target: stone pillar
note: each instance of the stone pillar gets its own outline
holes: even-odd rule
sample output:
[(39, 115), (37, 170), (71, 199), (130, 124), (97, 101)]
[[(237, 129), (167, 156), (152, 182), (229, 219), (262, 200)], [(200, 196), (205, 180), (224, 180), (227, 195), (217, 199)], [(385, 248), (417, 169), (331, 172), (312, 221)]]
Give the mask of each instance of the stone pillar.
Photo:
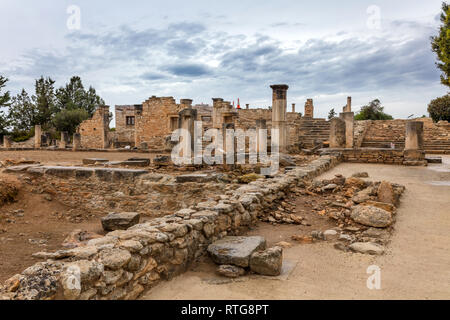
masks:
[(345, 147), (346, 139), (346, 125), (344, 120), (340, 118), (333, 118), (330, 122), (330, 130), (329, 147), (332, 148), (343, 148)]
[(304, 117), (307, 118), (314, 118), (314, 112), (313, 99), (307, 99), (307, 100), (305, 104), (305, 108)]
[(35, 125), (35, 129), (34, 144), (35, 148), (41, 148), (42, 142), (42, 134), (41, 125)]
[(352, 98), (351, 97), (347, 97), (347, 104), (344, 110), (344, 112), (351, 112), (352, 110), (351, 106), (352, 102)]
[[(190, 140), (188, 140), (189, 136), (183, 136), (183, 143), (186, 143), (186, 148), (190, 147), (193, 152), (194, 148), (194, 134), (195, 122), (197, 118), (197, 110), (192, 108), (188, 108), (179, 112), (178, 127), (181, 129), (185, 129), (190, 135)], [(190, 100), (191, 102), (192, 104), (192, 100)]]
[(3, 139), (3, 147), (6, 148), (11, 148), (11, 145), (12, 141), (10, 136), (4, 136)]
[(213, 98), (213, 109), (212, 116), (213, 128), (220, 129), (222, 128), (222, 117), (221, 112), (222, 114), (222, 109), (223, 99), (221, 98)]
[(352, 112), (345, 112), (340, 114), (340, 118), (345, 121), (345, 147), (348, 148), (353, 148), (354, 144), (354, 113)]
[(296, 104), (294, 102), (292, 105), (292, 111), (293, 113), (297, 112), (294, 110), (296, 110), (295, 106), (296, 108)]
[(260, 120), (256, 120), (256, 125), (257, 145), (257, 150), (255, 150), (259, 153), (260, 151), (265, 152), (263, 151), (267, 152), (267, 124), (265, 119), (258, 119)]
[(408, 121), (406, 122), (405, 145), (405, 150), (423, 150), (423, 122), (417, 121)]
[(81, 134), (77, 133), (76, 132), (73, 136), (73, 151), (77, 151), (77, 150), (81, 149)]
[(272, 129), (279, 129), (279, 152), (286, 152), (287, 150), (288, 139), (287, 134), (286, 116), (287, 104), (287, 91), (289, 87), (288, 85), (283, 84), (279, 85), (272, 85), (271, 87), (273, 91), (272, 116)]
[(249, 108), (249, 104), (246, 104), (246, 108), (248, 111)]
[(68, 141), (68, 136), (69, 138), (68, 132), (61, 132), (61, 139), (59, 148), (64, 149), (65, 149)]

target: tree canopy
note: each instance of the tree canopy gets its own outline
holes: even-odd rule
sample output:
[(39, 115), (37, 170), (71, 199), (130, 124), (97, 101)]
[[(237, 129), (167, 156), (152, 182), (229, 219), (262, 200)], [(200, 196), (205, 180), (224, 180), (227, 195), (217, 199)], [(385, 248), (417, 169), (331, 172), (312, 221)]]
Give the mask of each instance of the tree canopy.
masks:
[(441, 83), (445, 85), (450, 87), (450, 44), (450, 5), (444, 2), (442, 5), (442, 12), (440, 18), (442, 25), (440, 26), (439, 35), (431, 38), (431, 43), (432, 49), (436, 54), (439, 62), (436, 63), (438, 67), (442, 72), (441, 77)]
[(384, 112), (384, 108), (381, 104), (380, 100), (376, 99), (372, 101), (367, 105), (363, 106), (359, 112), (355, 115), (355, 120), (392, 120), (393, 118), (392, 116), (385, 113)]
[(447, 95), (435, 99), (431, 101), (428, 107), (428, 111), (433, 121), (437, 122), (442, 120), (446, 121), (450, 121), (450, 96), (448, 93)]

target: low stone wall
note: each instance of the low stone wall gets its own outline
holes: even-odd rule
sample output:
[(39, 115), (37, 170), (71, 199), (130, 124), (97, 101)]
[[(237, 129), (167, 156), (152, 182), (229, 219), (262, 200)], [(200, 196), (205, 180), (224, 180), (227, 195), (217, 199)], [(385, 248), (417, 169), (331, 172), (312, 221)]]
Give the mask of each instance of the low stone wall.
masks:
[(364, 163), (380, 163), (385, 164), (408, 165), (415, 165), (417, 166), (426, 165), (425, 156), (425, 152), (415, 151), (412, 159), (407, 151), (395, 149), (371, 148), (362, 148), (358, 149), (330, 149), (324, 152), (330, 154), (339, 153), (343, 162)]
[(218, 195), (221, 200), (198, 203), (188, 209), (184, 209), (167, 216), (134, 226), (126, 231), (114, 231), (101, 238), (90, 240), (86, 246), (68, 250), (62, 250), (52, 253), (42, 253), (34, 255), (48, 261), (38, 263), (6, 281), (4, 286), (0, 291), (0, 298), (21, 300), (26, 299), (40, 300), (49, 299), (135, 299), (142, 293), (158, 284), (161, 280), (168, 279), (185, 271), (189, 264), (205, 252), (208, 245), (214, 241), (227, 235), (239, 234), (257, 220), (257, 216), (275, 200), (283, 198), (304, 179), (310, 179), (338, 164), (338, 159), (333, 156), (323, 156), (302, 167), (298, 167), (284, 174), (280, 174), (271, 179), (260, 179), (251, 183)]

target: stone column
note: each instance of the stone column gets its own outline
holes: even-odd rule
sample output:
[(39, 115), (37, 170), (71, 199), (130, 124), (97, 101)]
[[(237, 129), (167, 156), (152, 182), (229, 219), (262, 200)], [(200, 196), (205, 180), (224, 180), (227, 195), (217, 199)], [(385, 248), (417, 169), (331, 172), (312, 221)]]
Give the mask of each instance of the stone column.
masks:
[(34, 142), (35, 148), (41, 148), (42, 142), (42, 132), (41, 125), (35, 125), (35, 131)]
[(344, 112), (351, 112), (352, 97), (351, 99), (351, 97), (347, 97), (347, 104), (345, 110), (344, 108)]
[(81, 134), (77, 133), (76, 132), (73, 136), (73, 151), (77, 151), (77, 150), (81, 149)]
[(59, 148), (64, 149), (65, 149), (68, 141), (68, 132), (61, 132), (61, 139)]
[(246, 104), (246, 108), (248, 111), (249, 108), (249, 104)]
[(292, 112), (295, 113), (296, 112), (295, 109), (296, 106), (294, 102), (292, 105)]
[(6, 148), (11, 148), (11, 145), (12, 141), (10, 136), (4, 136), (3, 139), (3, 147)]
[(256, 125), (257, 145), (257, 152), (267, 152), (267, 124), (265, 119), (258, 119), (260, 120), (256, 120)]
[(181, 106), (182, 104), (183, 109), (188, 108), (192, 108), (192, 106), (193, 100), (191, 99), (181, 99), (180, 102)]
[(340, 114), (340, 118), (345, 122), (345, 147), (348, 148), (353, 148), (354, 144), (354, 113), (352, 112), (345, 112)]
[(330, 122), (330, 130), (329, 147), (332, 148), (341, 148), (345, 147), (346, 137), (345, 135), (346, 131), (346, 125), (344, 120), (340, 118), (333, 118)]
[(279, 85), (272, 85), (271, 87), (273, 90), (272, 116), (272, 129), (279, 129), (279, 152), (283, 153), (287, 151), (288, 138), (287, 137), (286, 113), (287, 107), (287, 91), (290, 86), (283, 84)]
[[(188, 108), (179, 112), (178, 127), (181, 129), (185, 129), (190, 135), (190, 141), (188, 136), (183, 136), (183, 143), (186, 143), (186, 148), (190, 147), (193, 152), (194, 148), (194, 128), (195, 122), (197, 118), (197, 110), (192, 108)], [(192, 100), (190, 100), (191, 102), (192, 104)]]
[(221, 112), (222, 114), (222, 109), (223, 99), (221, 98), (213, 98), (213, 109), (212, 116), (213, 128), (221, 129), (222, 127), (222, 117)]
[(405, 150), (423, 150), (423, 122), (417, 121), (408, 121), (406, 122), (405, 145)]
[(305, 104), (305, 108), (304, 117), (307, 118), (314, 118), (314, 112), (313, 99), (307, 99), (307, 100)]

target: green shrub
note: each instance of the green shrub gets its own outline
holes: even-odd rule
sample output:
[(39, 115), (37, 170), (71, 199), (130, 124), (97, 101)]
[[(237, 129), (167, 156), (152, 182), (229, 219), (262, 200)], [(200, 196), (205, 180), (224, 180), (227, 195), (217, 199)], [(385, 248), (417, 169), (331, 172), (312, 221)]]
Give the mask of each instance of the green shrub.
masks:
[(432, 100), (428, 106), (428, 111), (430, 115), (434, 122), (437, 122), (442, 120), (446, 121), (450, 121), (450, 95), (448, 94), (446, 95)]

